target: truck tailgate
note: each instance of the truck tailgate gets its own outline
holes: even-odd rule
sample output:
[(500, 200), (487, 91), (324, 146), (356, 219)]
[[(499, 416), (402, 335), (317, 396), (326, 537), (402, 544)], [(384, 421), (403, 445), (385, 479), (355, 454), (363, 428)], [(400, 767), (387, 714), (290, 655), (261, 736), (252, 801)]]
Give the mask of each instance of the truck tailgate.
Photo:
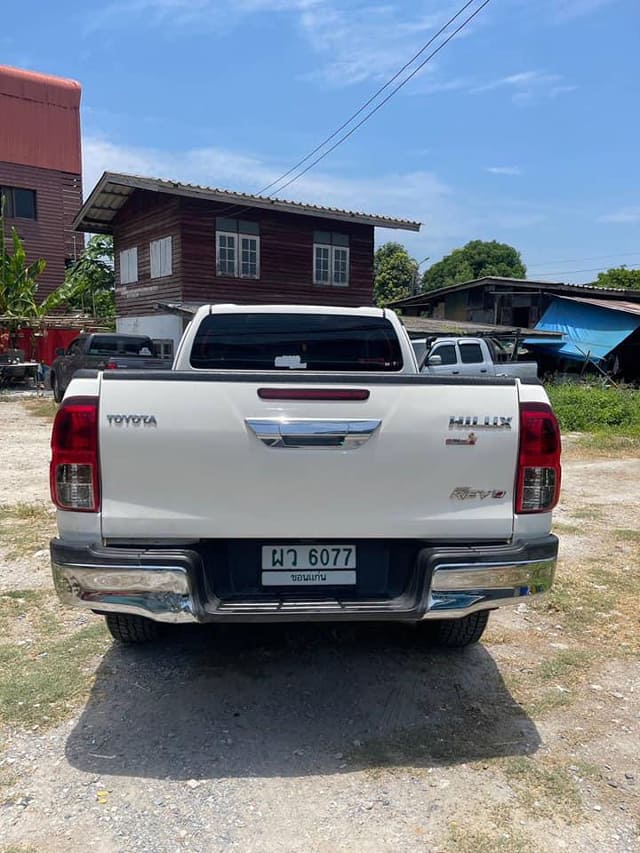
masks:
[[(425, 377), (311, 376), (187, 373), (135, 375), (104, 374), (100, 394), (100, 442), (103, 538), (116, 540), (248, 538), (283, 539), (426, 538), (444, 540), (505, 540), (511, 536), (513, 524), (513, 493), (518, 447), (518, 386), (512, 379), (476, 380)], [(355, 390), (370, 392), (365, 400), (266, 400), (258, 394), (261, 389)]]

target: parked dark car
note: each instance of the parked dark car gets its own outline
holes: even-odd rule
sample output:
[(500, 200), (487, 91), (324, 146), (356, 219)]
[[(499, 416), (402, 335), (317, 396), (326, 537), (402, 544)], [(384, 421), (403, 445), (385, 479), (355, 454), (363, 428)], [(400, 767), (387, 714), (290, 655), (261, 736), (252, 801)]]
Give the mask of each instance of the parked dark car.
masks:
[(103, 334), (82, 335), (72, 341), (66, 351), (59, 350), (50, 370), (50, 381), (55, 400), (60, 402), (74, 374), (80, 369), (96, 369), (101, 370), (110, 369), (160, 369), (170, 366), (167, 361), (156, 356), (154, 343), (150, 337), (124, 334)]

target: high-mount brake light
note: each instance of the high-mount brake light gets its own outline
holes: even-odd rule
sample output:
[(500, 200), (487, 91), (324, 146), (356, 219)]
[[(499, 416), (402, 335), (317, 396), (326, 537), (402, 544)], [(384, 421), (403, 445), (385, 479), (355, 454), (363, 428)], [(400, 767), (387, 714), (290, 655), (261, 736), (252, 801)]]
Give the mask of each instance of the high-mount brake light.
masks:
[(558, 503), (561, 480), (561, 439), (557, 420), (550, 406), (544, 403), (522, 403), (520, 409), (520, 440), (516, 490), (515, 512), (519, 514), (549, 512)]
[(52, 457), (50, 467), (50, 487), (52, 500), (59, 509), (69, 511), (98, 512), (100, 508), (100, 487), (98, 445), (98, 397), (72, 397), (64, 400), (55, 417), (51, 441)]
[(285, 401), (310, 400), (317, 401), (363, 401), (369, 399), (370, 393), (369, 389), (324, 389), (302, 388), (259, 388), (257, 393), (262, 400)]

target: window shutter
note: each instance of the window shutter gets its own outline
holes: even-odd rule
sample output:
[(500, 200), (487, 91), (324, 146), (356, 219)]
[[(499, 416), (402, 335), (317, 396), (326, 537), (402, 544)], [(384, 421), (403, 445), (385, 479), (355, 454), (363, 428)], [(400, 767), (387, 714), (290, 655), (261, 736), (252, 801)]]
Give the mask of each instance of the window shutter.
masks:
[(172, 275), (172, 237), (165, 237), (150, 243), (150, 274), (151, 278), (157, 278)]
[(137, 282), (138, 278), (137, 246), (120, 252), (120, 283), (124, 284)]

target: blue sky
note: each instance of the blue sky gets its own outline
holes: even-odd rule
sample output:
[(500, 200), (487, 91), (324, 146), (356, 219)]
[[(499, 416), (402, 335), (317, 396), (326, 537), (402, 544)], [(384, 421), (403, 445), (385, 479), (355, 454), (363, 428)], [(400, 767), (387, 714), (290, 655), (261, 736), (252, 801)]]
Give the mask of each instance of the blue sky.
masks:
[[(400, 239), (418, 259), (439, 257), (470, 239), (499, 239), (517, 246), (532, 276), (589, 282), (597, 269), (623, 263), (640, 267), (640, 6), (636, 0), (493, 0), (474, 22), (346, 143), (283, 193), (284, 197), (421, 220), (424, 224), (420, 235), (379, 231), (377, 240)], [(423, 0), (108, 0), (86, 2), (23, 0), (4, 9), (0, 45), (0, 62), (74, 78), (82, 82), (85, 194), (106, 168), (254, 192), (274, 179), (331, 132), (420, 47), (463, 1)]]

